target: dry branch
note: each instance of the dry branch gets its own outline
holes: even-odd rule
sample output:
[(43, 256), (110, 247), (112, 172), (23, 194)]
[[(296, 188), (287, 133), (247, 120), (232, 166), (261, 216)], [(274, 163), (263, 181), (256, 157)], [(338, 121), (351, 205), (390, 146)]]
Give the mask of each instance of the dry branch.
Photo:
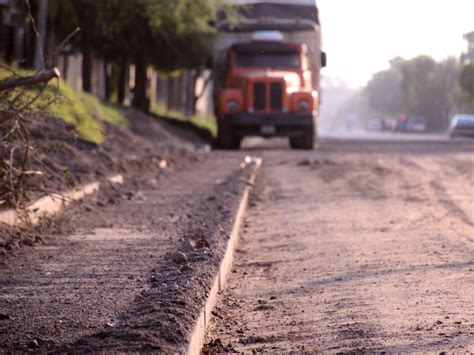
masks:
[(29, 86), (43, 83), (47, 83), (51, 80), (55, 78), (60, 78), (60, 71), (56, 68), (52, 68), (54, 69), (47, 70), (36, 75), (17, 79), (8, 80), (0, 81), (0, 91), (12, 89), (19, 87), (25, 86)]

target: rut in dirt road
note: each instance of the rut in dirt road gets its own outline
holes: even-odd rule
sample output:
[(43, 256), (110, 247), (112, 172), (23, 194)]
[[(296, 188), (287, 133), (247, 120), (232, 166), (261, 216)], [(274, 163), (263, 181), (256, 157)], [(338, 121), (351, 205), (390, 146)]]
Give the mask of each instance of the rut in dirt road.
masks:
[(216, 339), (238, 351), (363, 351), (474, 351), (474, 191), (474, 143), (465, 143), (353, 143), (325, 142), (318, 152), (296, 153), (288, 150), (262, 151), (265, 163), (248, 215), (229, 284), (215, 313), (208, 340)]

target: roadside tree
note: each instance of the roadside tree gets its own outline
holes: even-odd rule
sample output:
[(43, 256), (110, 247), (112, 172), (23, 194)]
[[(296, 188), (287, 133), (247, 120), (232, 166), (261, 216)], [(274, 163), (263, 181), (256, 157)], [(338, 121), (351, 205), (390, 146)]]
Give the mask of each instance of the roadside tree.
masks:
[(460, 84), (462, 88), (469, 96), (471, 100), (474, 100), (474, 61), (471, 61), (462, 68), (460, 76)]
[(419, 56), (408, 61), (401, 58), (396, 58), (390, 62), (390, 68), (375, 74), (364, 90), (365, 95), (367, 95), (369, 105), (378, 113), (385, 116), (404, 114), (424, 118), (430, 130), (439, 130), (447, 128), (449, 115), (458, 105), (459, 93), (456, 92), (460, 70), (459, 61), (455, 58), (449, 58), (442, 62), (437, 62), (429, 56)]
[(77, 27), (81, 27), (80, 42), (80, 49), (84, 56), (83, 67), (83, 91), (91, 91), (91, 77), (92, 57), (96, 56), (116, 65), (119, 77), (117, 81), (119, 102), (123, 100), (124, 77), (130, 63), (135, 65), (135, 84), (133, 105), (145, 109), (149, 106), (146, 93), (147, 85), (147, 69), (150, 65), (162, 72), (168, 72), (183, 68), (192, 69), (200, 72), (212, 54), (214, 30), (211, 24), (216, 17), (220, 4), (220, 0), (177, 0), (173, 1), (163, 0), (130, 0), (126, 1), (114, 0), (55, 0), (58, 7), (57, 18), (63, 36)]

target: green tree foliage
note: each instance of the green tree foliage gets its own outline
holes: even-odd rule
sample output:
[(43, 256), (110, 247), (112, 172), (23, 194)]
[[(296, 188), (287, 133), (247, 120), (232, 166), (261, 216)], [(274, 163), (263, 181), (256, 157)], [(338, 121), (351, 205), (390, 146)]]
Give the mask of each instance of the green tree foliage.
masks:
[(421, 118), (426, 120), (429, 128), (435, 130), (444, 129), (448, 124), (450, 115), (457, 107), (462, 106), (458, 88), (459, 84), (458, 80), (460, 73), (460, 65), (458, 59), (450, 58), (442, 62), (436, 62), (433, 58), (426, 56), (419, 56), (410, 60), (396, 58), (390, 62), (390, 68), (374, 75), (364, 91), (370, 106), (381, 116), (385, 116), (404, 114)]
[(372, 79), (368, 84), (366, 88), (369, 103), (372, 108), (382, 114), (389, 114), (395, 112), (397, 112), (402, 104), (402, 89), (401, 91), (402, 83), (402, 74), (397, 70), (387, 70), (375, 74)]
[(184, 67), (194, 67), (205, 64), (207, 58), (211, 53), (214, 30), (210, 23), (215, 19), (220, 4), (219, 0), (112, 0), (56, 0), (51, 2), (53, 6), (58, 8), (57, 13), (58, 28), (63, 37), (77, 27), (81, 28), (81, 38), (93, 47), (96, 55), (113, 57), (120, 56), (133, 60), (143, 56), (160, 70), (172, 70)]
[(144, 105), (146, 84), (146, 69), (150, 65), (161, 71), (170, 71), (182, 68), (190, 68), (201, 69), (212, 55), (214, 30), (210, 23), (216, 18), (221, 0), (99, 0), (53, 0), (51, 6), (57, 7), (56, 16), (58, 27), (63, 37), (77, 27), (81, 27), (80, 42), (80, 49), (85, 58), (86, 68), (83, 68), (85, 86), (83, 90), (90, 91), (90, 70), (87, 66), (87, 62), (92, 56), (101, 57), (122, 67), (132, 62), (137, 67), (135, 95), (137, 107)]

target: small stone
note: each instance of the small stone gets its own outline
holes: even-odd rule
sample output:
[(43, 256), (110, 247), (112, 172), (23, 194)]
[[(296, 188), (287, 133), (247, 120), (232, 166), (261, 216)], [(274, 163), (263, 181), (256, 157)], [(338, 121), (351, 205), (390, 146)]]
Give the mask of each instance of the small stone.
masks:
[(304, 160), (299, 161), (297, 165), (300, 166), (307, 166), (311, 165), (311, 162), (307, 159), (302, 159)]
[(23, 245), (28, 246), (33, 246), (35, 243), (35, 239), (31, 237), (25, 237), (22, 241)]
[(186, 254), (182, 252), (179, 251), (175, 253), (172, 260), (173, 260), (174, 263), (179, 264), (187, 264), (188, 260), (188, 258)]
[(206, 239), (202, 238), (197, 241), (196, 241), (195, 245), (197, 249), (205, 248), (209, 248), (210, 246), (209, 242)]
[(184, 253), (188, 253), (194, 251), (196, 247), (196, 243), (192, 240), (191, 239), (187, 239), (183, 244), (182, 248), (181, 248)]
[(184, 273), (185, 272), (191, 271), (194, 270), (191, 266), (188, 265), (190, 264), (187, 264), (183, 265), (180, 269), (180, 271)]
[(37, 348), (39, 347), (39, 343), (37, 339), (34, 339), (28, 343), (28, 347), (31, 348)]
[(168, 167), (168, 163), (167, 161), (163, 159), (164, 160), (160, 160), (159, 164), (159, 168), (162, 169), (166, 169)]

